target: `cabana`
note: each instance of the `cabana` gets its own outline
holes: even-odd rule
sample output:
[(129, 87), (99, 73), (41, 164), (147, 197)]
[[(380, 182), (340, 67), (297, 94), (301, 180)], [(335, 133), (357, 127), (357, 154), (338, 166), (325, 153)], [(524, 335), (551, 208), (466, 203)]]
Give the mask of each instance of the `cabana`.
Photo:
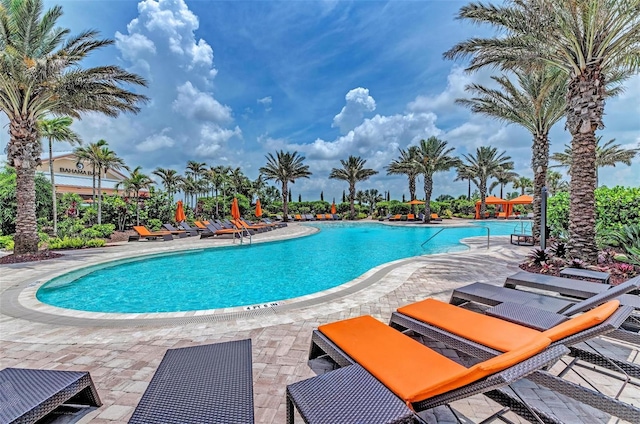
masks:
[[(510, 212), (509, 201), (499, 198), (495, 196), (488, 196), (485, 200), (486, 205), (495, 204), (502, 205), (502, 212)], [(480, 219), (480, 214), (481, 202), (480, 200), (476, 202), (476, 206), (475, 219)], [(505, 217), (509, 215), (507, 214)]]
[(533, 197), (529, 195), (522, 195), (520, 196), (510, 200), (509, 201), (507, 217), (511, 216), (513, 208), (514, 205), (521, 204), (532, 204), (533, 202)]

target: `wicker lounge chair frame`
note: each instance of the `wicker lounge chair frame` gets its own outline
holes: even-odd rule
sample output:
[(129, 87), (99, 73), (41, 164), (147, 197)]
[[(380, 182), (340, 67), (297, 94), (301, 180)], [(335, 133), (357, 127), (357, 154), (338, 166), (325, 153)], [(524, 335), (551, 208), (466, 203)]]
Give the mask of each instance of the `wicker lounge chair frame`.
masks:
[(7, 368), (0, 371), (0, 422), (5, 423), (34, 423), (47, 415), (63, 404), (68, 403), (98, 407), (102, 405), (89, 372), (12, 368)]
[(152, 232), (143, 226), (134, 226), (133, 228), (136, 233), (136, 235), (129, 236), (128, 241), (138, 241), (142, 238), (149, 240), (154, 240), (161, 239), (165, 241), (172, 241), (173, 237), (172, 233), (168, 231), (164, 231)]
[[(567, 381), (546, 371), (538, 370), (533, 373), (528, 378), (536, 383), (617, 417), (633, 422), (640, 422), (640, 408), (631, 405), (582, 386)], [(606, 357), (597, 353), (589, 352), (573, 346), (582, 342), (587, 342), (591, 339), (617, 331), (633, 311), (632, 306), (622, 306), (602, 323), (555, 342), (551, 346), (560, 344), (569, 347), (571, 356), (601, 366), (610, 370), (637, 376), (639, 369), (632, 364)], [(480, 359), (485, 360), (502, 353), (496, 350), (395, 311), (390, 320), (390, 326), (401, 331), (410, 331), (433, 340), (439, 341), (454, 349), (465, 353)], [(520, 316), (535, 319), (540, 323), (548, 318), (549, 328), (558, 323), (555, 315), (533, 308), (515, 304), (506, 303), (507, 307), (517, 311)], [(529, 412), (527, 405), (518, 405), (518, 399), (506, 399), (507, 394), (503, 392), (498, 393), (494, 392), (488, 396), (501, 404), (510, 407), (519, 413), (523, 413), (526, 419)], [(536, 413), (545, 421), (554, 419), (537, 410)], [(569, 363), (567, 370), (575, 364)]]
[(180, 222), (180, 227), (187, 231), (195, 231), (196, 233), (200, 233), (204, 231), (203, 229), (196, 227), (192, 227), (185, 221), (181, 223)]
[(251, 339), (168, 350), (129, 421), (130, 424), (198, 424), (202, 423), (215, 424), (226, 424), (231, 423), (246, 424), (254, 422), (252, 367)]
[(610, 289), (612, 286), (608, 284), (598, 283), (561, 277), (557, 277), (543, 274), (521, 271), (506, 278), (504, 287), (516, 289), (519, 286), (554, 292), (560, 295), (575, 297), (585, 299)]
[(217, 236), (227, 235), (231, 235), (234, 239), (235, 244), (235, 238), (241, 238), (246, 230), (234, 229), (230, 229), (222, 228), (219, 224), (211, 222), (205, 225), (207, 229), (200, 234), (200, 238), (207, 238)]
[[(411, 404), (412, 409), (416, 412), (424, 411), (477, 394), (482, 394), (501, 387), (509, 385), (544, 367), (552, 365), (570, 351), (565, 346), (557, 344), (548, 348), (504, 370), (461, 387)], [(313, 330), (309, 359), (314, 359), (326, 355), (339, 367), (348, 367), (357, 363), (327, 337), (318, 330)], [(348, 385), (348, 390), (355, 390), (359, 387), (356, 381), (347, 380), (343, 383)], [(334, 417), (329, 422), (346, 422), (343, 417)], [(368, 407), (378, 404), (376, 399), (368, 399)], [(307, 411), (296, 404), (302, 416), (307, 415)], [(292, 413), (288, 418), (288, 424), (293, 423)], [(318, 399), (323, 399), (323, 393), (316, 393)], [(288, 388), (288, 402), (296, 403), (290, 397)], [(306, 405), (307, 409), (318, 405)], [(294, 409), (288, 405), (288, 412)]]
[(196, 236), (198, 235), (198, 231), (194, 229), (185, 230), (181, 230), (168, 223), (164, 224), (163, 223), (163, 227), (174, 234), (177, 233), (182, 233), (186, 236)]

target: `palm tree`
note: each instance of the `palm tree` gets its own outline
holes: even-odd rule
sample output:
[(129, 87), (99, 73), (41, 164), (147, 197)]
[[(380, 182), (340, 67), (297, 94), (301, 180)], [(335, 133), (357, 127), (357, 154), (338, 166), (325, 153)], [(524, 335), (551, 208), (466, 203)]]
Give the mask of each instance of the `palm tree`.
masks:
[(500, 186), (500, 198), (504, 198), (503, 197), (504, 186), (515, 181), (518, 176), (516, 172), (512, 171), (513, 168), (501, 167), (494, 172), (492, 176), (497, 179), (489, 186), (490, 193), (495, 187)]
[(165, 169), (158, 166), (152, 173), (160, 178), (165, 190), (168, 194), (170, 204), (174, 203), (173, 202), (173, 198), (181, 182), (183, 177), (179, 175), (177, 171), (172, 169)]
[[(410, 196), (412, 200), (416, 198), (416, 179), (420, 174), (416, 160), (418, 150), (418, 146), (411, 146), (406, 150), (400, 149), (400, 156), (392, 161), (386, 168), (387, 172), (387, 175), (398, 174), (407, 175), (409, 187)], [(411, 205), (411, 213), (415, 215), (415, 205)]]
[[(216, 166), (210, 168), (210, 172), (209, 177), (212, 183), (215, 194), (216, 204), (216, 217), (220, 217), (220, 212), (218, 198), (218, 194), (221, 189), (224, 198), (224, 187), (228, 180), (228, 175), (230, 171), (230, 168), (223, 166)], [(223, 209), (224, 211), (224, 204)]]
[(94, 143), (90, 143), (88, 146), (80, 147), (74, 149), (74, 155), (82, 162), (87, 161), (91, 165), (92, 173), (92, 205), (97, 206), (96, 192), (97, 186), (96, 182), (98, 161), (102, 147), (108, 144), (105, 140), (101, 139)]
[(569, 185), (567, 181), (562, 180), (563, 175), (559, 172), (555, 171), (549, 171), (547, 177), (546, 185), (548, 190), (548, 194), (552, 196), (561, 191), (569, 191)]
[(361, 190), (358, 190), (356, 193), (355, 197), (355, 201), (357, 201), (359, 206), (362, 206), (362, 204), (365, 200), (365, 192)]
[(71, 144), (82, 144), (80, 136), (71, 129), (72, 119), (68, 117), (59, 117), (50, 119), (43, 119), (37, 122), (38, 129), (40, 136), (48, 139), (49, 161), (49, 167), (52, 190), (53, 227), (53, 235), (57, 237), (57, 202), (55, 184), (53, 162), (53, 141), (65, 141)]
[(467, 70), (475, 70), (485, 66), (496, 66), (505, 69), (527, 68), (549, 64), (563, 71), (568, 79), (566, 97), (566, 127), (572, 135), (573, 167), (570, 186), (569, 232), (571, 254), (593, 263), (598, 258), (595, 236), (596, 141), (595, 131), (604, 128), (603, 117), (608, 86), (613, 82), (619, 82), (640, 69), (640, 0), (576, 0), (516, 1), (512, 0), (497, 6), (489, 4), (473, 3), (462, 8), (458, 17), (493, 26), (498, 34), (492, 38), (477, 37), (458, 44), (444, 54), (449, 58), (473, 56)]
[(283, 216), (284, 220), (288, 222), (288, 204), (289, 196), (288, 183), (295, 183), (295, 180), (301, 178), (309, 178), (312, 174), (309, 170), (309, 166), (303, 164), (305, 157), (300, 155), (295, 151), (292, 154), (291, 152), (277, 151), (275, 157), (270, 153), (266, 155), (267, 160), (267, 164), (259, 169), (259, 172), (264, 175), (266, 179), (282, 183)]
[(28, 0), (22, 1), (0, 0), (0, 108), (8, 117), (10, 138), (7, 147), (8, 163), (16, 169), (17, 187), (17, 209), (14, 254), (19, 255), (38, 252), (38, 241), (35, 198), (35, 170), (39, 163), (41, 151), (36, 122), (48, 114), (80, 118), (81, 113), (93, 111), (116, 117), (120, 112), (139, 112), (137, 104), (148, 100), (145, 96), (125, 90), (121, 84), (147, 85), (144, 79), (115, 66), (104, 66), (83, 69), (80, 64), (93, 51), (112, 44), (113, 40), (99, 40), (96, 31), (85, 31), (76, 36), (69, 36), (70, 31), (55, 25), (62, 14), (62, 7), (55, 6), (43, 13), (43, 0)]
[(524, 195), (526, 190), (531, 188), (533, 187), (533, 183), (531, 179), (523, 176), (520, 176), (520, 177), (514, 180), (512, 185), (514, 189), (520, 189), (521, 191), (521, 195)]
[(130, 171), (130, 176), (116, 184), (116, 188), (118, 188), (122, 185), (127, 195), (134, 193), (136, 201), (136, 225), (140, 226), (139, 215), (139, 206), (140, 190), (149, 188), (153, 183), (150, 177), (140, 172), (142, 166), (137, 166), (134, 170)]
[(484, 218), (486, 210), (487, 182), (489, 178), (493, 176), (497, 169), (504, 167), (513, 167), (513, 163), (510, 161), (510, 157), (506, 156), (506, 152), (498, 153), (495, 147), (482, 146), (477, 148), (475, 155), (471, 154), (467, 154), (463, 155), (467, 163), (464, 164), (466, 171), (471, 177), (471, 179), (478, 188), (480, 195), (481, 206), (480, 211), (481, 218)]
[(191, 176), (193, 180), (193, 193), (192, 193), (195, 197), (194, 205), (197, 205), (198, 199), (198, 194), (200, 189), (200, 185), (199, 183), (205, 174), (206, 168), (206, 163), (193, 161), (188, 161), (187, 164), (185, 174), (187, 176)]
[(433, 187), (433, 175), (438, 172), (443, 172), (447, 171), (453, 167), (457, 167), (460, 163), (459, 159), (450, 155), (455, 148), (448, 148), (448, 142), (432, 136), (425, 140), (421, 140), (417, 151), (417, 155), (415, 159), (419, 173), (424, 176), (424, 187), (425, 195), (424, 216), (423, 221), (429, 223), (431, 219), (431, 214), (430, 203)]
[(378, 173), (379, 172), (372, 169), (364, 168), (366, 161), (360, 157), (351, 156), (346, 160), (341, 160), (342, 168), (332, 168), (329, 178), (343, 180), (349, 183), (350, 216), (349, 218), (353, 220), (355, 216), (355, 208), (354, 204), (356, 192), (355, 186), (357, 181), (363, 181)]
[[(534, 193), (539, 195), (534, 197), (534, 208), (533, 234), (538, 236), (540, 232), (541, 202), (539, 194), (544, 186), (549, 162), (549, 131), (563, 116), (565, 107), (566, 77), (560, 70), (548, 66), (538, 70), (527, 72), (519, 70), (514, 71), (518, 84), (514, 84), (507, 76), (491, 77), (498, 85), (500, 89), (491, 89), (478, 84), (467, 86), (466, 90), (472, 92), (476, 96), (469, 99), (459, 99), (455, 102), (470, 107), (473, 112), (486, 115), (508, 123), (514, 123), (527, 129), (532, 135), (532, 157), (531, 164), (534, 175)], [(502, 183), (500, 197), (502, 198)]]
[(376, 208), (377, 203), (383, 201), (383, 197), (377, 189), (372, 189), (368, 190), (365, 190), (364, 195), (365, 202), (369, 205), (369, 214), (372, 215)]
[[(598, 135), (596, 143), (596, 187), (598, 183), (598, 169), (602, 167), (609, 166), (615, 167), (617, 163), (622, 163), (630, 167), (632, 159), (640, 152), (640, 148), (628, 149), (623, 148), (620, 144), (613, 145), (616, 139), (611, 139), (603, 145), (599, 145), (603, 137)], [(551, 167), (568, 167), (570, 175), (573, 155), (570, 146), (566, 145), (564, 152), (555, 152), (550, 158), (560, 164)]]
[(468, 182), (468, 187), (467, 200), (471, 200), (471, 181), (473, 176), (470, 173), (469, 168), (460, 163), (456, 169), (456, 173), (457, 173), (456, 177), (453, 181), (465, 180), (469, 181)]
[(123, 159), (117, 156), (115, 152), (111, 150), (104, 144), (100, 149), (97, 158), (96, 168), (97, 172), (97, 192), (98, 214), (98, 224), (101, 224), (102, 202), (102, 191), (101, 184), (103, 171), (105, 173), (110, 169), (119, 170), (123, 168), (127, 168)]

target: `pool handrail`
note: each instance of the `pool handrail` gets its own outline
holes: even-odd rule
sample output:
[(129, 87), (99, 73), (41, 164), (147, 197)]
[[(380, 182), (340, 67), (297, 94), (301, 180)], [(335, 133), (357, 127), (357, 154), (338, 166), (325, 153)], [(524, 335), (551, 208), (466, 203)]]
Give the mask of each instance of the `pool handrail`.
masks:
[[(456, 228), (461, 228), (459, 227), (443, 227), (445, 228), (441, 228), (434, 234), (421, 244), (421, 246), (423, 249), (425, 244), (426, 244), (435, 237), (443, 231), (446, 230)], [(476, 226), (480, 228), (485, 228), (487, 231), (487, 249), (491, 248), (490, 247), (490, 228), (486, 226)]]

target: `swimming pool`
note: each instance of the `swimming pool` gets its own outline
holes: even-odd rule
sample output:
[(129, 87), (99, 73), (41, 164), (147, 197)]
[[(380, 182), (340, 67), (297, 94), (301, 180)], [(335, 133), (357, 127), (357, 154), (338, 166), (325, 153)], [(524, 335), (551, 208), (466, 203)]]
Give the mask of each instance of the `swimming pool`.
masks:
[[(36, 293), (37, 300), (50, 305), (70, 309), (97, 312), (139, 313), (191, 311), (268, 303), (318, 292), (343, 284), (384, 263), (419, 255), (465, 250), (466, 246), (460, 243), (461, 238), (476, 236), (485, 236), (487, 232), (482, 226), (490, 227), (491, 235), (510, 235), (520, 223), (504, 222), (483, 222), (481, 226), (450, 227), (440, 226), (389, 226), (376, 223), (348, 223), (310, 224), (322, 229), (317, 233), (306, 237), (288, 240), (149, 256), (112, 262), (78, 270), (53, 279), (43, 285)], [(427, 243), (423, 243), (443, 228), (447, 228)]]

